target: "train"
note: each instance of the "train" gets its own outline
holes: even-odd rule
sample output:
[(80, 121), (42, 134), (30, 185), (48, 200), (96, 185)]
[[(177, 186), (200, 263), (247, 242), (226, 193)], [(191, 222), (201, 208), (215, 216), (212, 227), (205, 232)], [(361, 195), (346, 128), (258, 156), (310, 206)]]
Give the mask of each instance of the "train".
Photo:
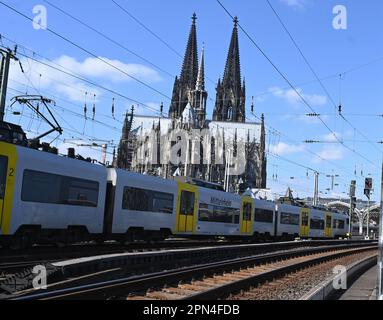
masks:
[(344, 213), (318, 208), (286, 203), (261, 200), (257, 199), (250, 190), (242, 195), (227, 193), (207, 183), (197, 183), (193, 181), (178, 181), (140, 174), (79, 160), (69, 156), (62, 156), (10, 143), (0, 141), (0, 245), (4, 247), (14, 243), (29, 245), (37, 243), (70, 243), (93, 240), (99, 242), (113, 240), (122, 242), (143, 241), (160, 241), (170, 237), (183, 238), (218, 238), (256, 240), (289, 239), (300, 238), (321, 239), (346, 238), (349, 230), (349, 217)]

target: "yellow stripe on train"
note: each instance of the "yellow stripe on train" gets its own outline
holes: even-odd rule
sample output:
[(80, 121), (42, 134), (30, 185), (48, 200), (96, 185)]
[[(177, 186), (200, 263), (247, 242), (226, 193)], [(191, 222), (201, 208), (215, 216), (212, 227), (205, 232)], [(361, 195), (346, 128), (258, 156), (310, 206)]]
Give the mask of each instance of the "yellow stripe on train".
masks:
[(14, 192), (15, 182), (17, 171), (16, 172), (17, 156), (17, 150), (16, 146), (11, 144), (0, 142), (0, 155), (7, 159), (6, 177), (6, 181), (4, 199), (2, 199), (3, 203), (0, 203), (0, 219), (1, 231), (2, 235), (9, 235), (10, 233), (11, 220), (12, 216), (13, 198)]

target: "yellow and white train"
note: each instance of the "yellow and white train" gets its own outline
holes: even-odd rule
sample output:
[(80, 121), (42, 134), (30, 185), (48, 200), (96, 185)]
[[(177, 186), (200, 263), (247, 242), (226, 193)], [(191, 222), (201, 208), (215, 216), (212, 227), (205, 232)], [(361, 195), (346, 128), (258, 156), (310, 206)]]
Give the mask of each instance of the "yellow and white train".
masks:
[(5, 245), (15, 242), (20, 242), (24, 244), (58, 242), (73, 242), (92, 239), (100, 241), (107, 240), (129, 241), (140, 240), (160, 240), (170, 236), (193, 237), (218, 237), (256, 239), (285, 239), (298, 237), (307, 238), (331, 238), (344, 237), (348, 234), (349, 220), (347, 215), (322, 209), (303, 207), (255, 199), (250, 193), (241, 196), (190, 183), (183, 183), (111, 168), (7, 143), (0, 141), (0, 244)]

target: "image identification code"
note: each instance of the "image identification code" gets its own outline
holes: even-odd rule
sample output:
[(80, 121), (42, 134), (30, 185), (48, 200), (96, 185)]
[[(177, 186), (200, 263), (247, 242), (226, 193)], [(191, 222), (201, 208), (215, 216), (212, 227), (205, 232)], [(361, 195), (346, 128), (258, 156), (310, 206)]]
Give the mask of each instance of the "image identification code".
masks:
[(143, 313), (145, 315), (157, 315), (168, 316), (174, 318), (177, 314), (196, 315), (216, 315), (220, 316), (225, 315), (240, 315), (240, 309), (239, 305), (188, 305), (187, 308), (177, 307), (173, 307), (157, 306), (151, 305), (144, 308)]

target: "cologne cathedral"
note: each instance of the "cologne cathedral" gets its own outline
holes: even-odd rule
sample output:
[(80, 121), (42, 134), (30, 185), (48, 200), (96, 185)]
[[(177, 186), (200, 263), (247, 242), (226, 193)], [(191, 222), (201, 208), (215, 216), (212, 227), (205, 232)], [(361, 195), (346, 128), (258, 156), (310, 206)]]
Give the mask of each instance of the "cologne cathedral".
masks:
[[(238, 29), (238, 19), (234, 18), (234, 24), (223, 78), (218, 80), (216, 87), (216, 98), (211, 121), (207, 117), (207, 107), (208, 93), (205, 88), (205, 53), (203, 48), (199, 56), (197, 41), (196, 15), (194, 14), (180, 77), (176, 77), (172, 95), (172, 99), (167, 118), (163, 114), (163, 104), (160, 108), (160, 116), (143, 116), (135, 115), (133, 111), (126, 117), (115, 166), (119, 168), (151, 175), (157, 175), (167, 179), (180, 176), (221, 184), (229, 191), (237, 191), (244, 188), (266, 188), (267, 175), (266, 171), (267, 163), (265, 145), (265, 125), (263, 114), (260, 123), (248, 122), (246, 116), (246, 94), (245, 81), (242, 82), (240, 59)], [(170, 158), (171, 150), (181, 138), (177, 136), (177, 130), (191, 131), (203, 130), (209, 134), (200, 138), (191, 140), (183, 139), (181, 143), (183, 147), (177, 152), (178, 162)], [(242, 172), (229, 171), (233, 159), (239, 159), (245, 162)], [(218, 149), (219, 140), (223, 142)], [(242, 148), (237, 147), (241, 142)]]

